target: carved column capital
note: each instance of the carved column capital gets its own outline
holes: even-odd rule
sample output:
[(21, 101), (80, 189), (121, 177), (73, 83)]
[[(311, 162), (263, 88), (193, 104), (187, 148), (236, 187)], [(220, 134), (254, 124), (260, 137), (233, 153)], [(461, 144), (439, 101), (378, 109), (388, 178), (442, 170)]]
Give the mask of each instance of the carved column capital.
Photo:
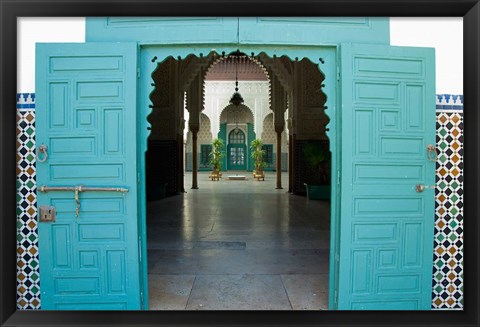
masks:
[(193, 136), (197, 137), (196, 136), (199, 131), (200, 126), (196, 124), (190, 124), (189, 126), (189, 130), (191, 131), (193, 135), (191, 136)]
[(284, 124), (279, 123), (275, 123), (274, 125), (275, 131), (277, 134), (281, 134), (284, 130), (285, 126), (285, 122), (282, 123)]

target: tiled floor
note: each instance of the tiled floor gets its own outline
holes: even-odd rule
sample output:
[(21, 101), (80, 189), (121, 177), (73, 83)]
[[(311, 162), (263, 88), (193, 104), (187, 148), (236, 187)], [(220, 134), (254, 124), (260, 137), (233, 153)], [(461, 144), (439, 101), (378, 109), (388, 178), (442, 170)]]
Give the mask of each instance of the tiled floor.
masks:
[(166, 198), (148, 204), (148, 251), (149, 273), (149, 301), (151, 310), (326, 310), (328, 306), (329, 230), (329, 202), (308, 200), (304, 197), (286, 194), (288, 176), (285, 172), (282, 177), (284, 190), (275, 190), (275, 173), (267, 173), (265, 182), (252, 180), (250, 173), (236, 172), (247, 176), (247, 180), (227, 181), (226, 176), (236, 173), (226, 172), (223, 180), (216, 182), (209, 181), (207, 173), (199, 173), (199, 190), (190, 190), (191, 174), (187, 173), (185, 177), (186, 194)]

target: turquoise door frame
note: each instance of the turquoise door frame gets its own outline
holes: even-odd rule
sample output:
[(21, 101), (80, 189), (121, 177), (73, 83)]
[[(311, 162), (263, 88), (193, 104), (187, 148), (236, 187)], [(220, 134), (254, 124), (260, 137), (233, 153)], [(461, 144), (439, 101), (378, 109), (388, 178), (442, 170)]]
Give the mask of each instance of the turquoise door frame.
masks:
[[(224, 145), (227, 144), (227, 131), (226, 133), (227, 127), (227, 123), (221, 123), (220, 125), (220, 129), (217, 135), (217, 137), (221, 140), (222, 140)], [(225, 147), (224, 149), (224, 155), (222, 159), (222, 170), (226, 170), (227, 168), (227, 153)]]
[[(339, 57), (338, 44), (327, 44), (315, 46), (305, 45), (280, 45), (258, 44), (248, 45), (242, 44), (238, 46), (230, 44), (200, 44), (193, 47), (189, 45), (169, 44), (160, 45), (148, 44), (140, 44), (141, 67), (140, 71), (139, 116), (139, 131), (138, 135), (139, 167), (145, 167), (144, 153), (146, 152), (150, 125), (147, 120), (147, 116), (151, 113), (150, 105), (152, 105), (149, 96), (152, 91), (152, 80), (151, 75), (159, 63), (171, 56), (175, 58), (184, 58), (192, 54), (197, 56), (209, 54), (213, 49), (220, 54), (224, 52), (228, 54), (238, 49), (245, 53), (258, 53), (262, 52), (271, 57), (275, 56), (279, 57), (285, 55), (292, 60), (306, 58), (317, 65), (325, 77), (323, 92), (328, 96), (325, 104), (329, 109), (325, 111), (330, 120), (326, 134), (330, 140), (330, 150), (332, 154), (331, 223), (330, 243), (329, 304), (329, 309), (336, 309), (334, 296), (338, 287), (338, 261), (339, 241), (339, 203), (338, 198), (340, 194), (338, 179), (341, 159), (339, 150), (340, 140), (337, 130), (336, 122), (340, 120), (340, 112), (337, 108), (339, 103), (338, 81), (337, 77)], [(145, 169), (140, 169), (139, 206), (139, 213), (142, 229), (142, 249), (145, 257), (147, 248), (146, 233), (146, 214)], [(145, 274), (148, 270), (146, 259), (143, 263), (143, 270)], [(146, 290), (144, 294), (145, 304), (149, 300)], [(144, 289), (148, 290), (147, 280), (144, 278)], [(156, 62), (151, 61), (156, 56)]]
[(251, 155), (252, 151), (251, 147), (250, 146), (251, 142), (256, 139), (256, 134), (254, 131), (254, 127), (253, 123), (247, 123), (247, 134), (246, 153), (247, 153), (246, 158), (246, 169), (249, 171), (253, 171), (254, 167), (254, 161)]
[[(137, 130), (136, 117), (137, 86), (138, 48), (137, 43), (107, 43), (71, 44), (55, 43), (51, 44), (37, 44), (36, 53), (36, 140), (38, 145), (44, 144), (48, 155), (37, 161), (37, 206), (54, 206), (56, 210), (56, 220), (52, 222), (39, 222), (39, 248), (42, 310), (142, 310), (142, 296), (140, 263), (137, 205), (137, 146), (135, 138), (127, 137), (127, 132), (134, 136)], [(85, 189), (92, 188), (110, 188), (101, 192)], [(121, 188), (129, 192), (117, 192), (112, 189)]]

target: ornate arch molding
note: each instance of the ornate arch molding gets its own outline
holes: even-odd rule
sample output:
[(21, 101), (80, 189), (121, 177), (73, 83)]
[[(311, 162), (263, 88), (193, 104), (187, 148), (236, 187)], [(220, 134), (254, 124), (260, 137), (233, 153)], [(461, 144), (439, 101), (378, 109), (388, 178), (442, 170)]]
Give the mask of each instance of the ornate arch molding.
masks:
[[(307, 59), (316, 65), (323, 74), (323, 67), (325, 65), (329, 78), (326, 82), (327, 85), (325, 89), (332, 94), (336, 95), (334, 83), (335, 76), (335, 70), (331, 63), (335, 61), (335, 52), (329, 47), (325, 47), (314, 50), (310, 49), (285, 48), (281, 50), (283, 63), (287, 70), (296, 64), (297, 58)], [(169, 48), (154, 46), (145, 46), (142, 50), (142, 54), (144, 61), (144, 66), (146, 70), (152, 72), (150, 76), (152, 76), (154, 71), (158, 68), (157, 57), (164, 61), (171, 57), (181, 59), (190, 56), (202, 57), (202, 53), (209, 53), (207, 57), (216, 60), (222, 60), (221, 56), (217, 54), (224, 49), (214, 50), (207, 46), (200, 46), (194, 49), (190, 47), (178, 47), (174, 46)], [(145, 136), (143, 148), (147, 148), (146, 141), (151, 133), (151, 125), (148, 116), (152, 113), (154, 104), (150, 95), (154, 92), (157, 87), (153, 78), (148, 81), (148, 85), (152, 84), (152, 89), (147, 88), (142, 92), (145, 100), (141, 100), (147, 109), (145, 111), (146, 124), (143, 132)], [(277, 59), (276, 54), (278, 50), (272, 49), (268, 49), (259, 51), (255, 58), (266, 68), (269, 65), (261, 59)], [(295, 117), (289, 117), (288, 122), (288, 128), (296, 126), (296, 121)], [(334, 108), (335, 104), (335, 97), (332, 97), (325, 103)], [(249, 47), (244, 45), (240, 48), (246, 49), (246, 53), (253, 51), (258, 47)], [(334, 118), (333, 113), (329, 110), (325, 110), (325, 114), (330, 120)], [(226, 46), (223, 53), (235, 51), (234, 47)], [(209, 65), (214, 64), (212, 60)], [(207, 69), (202, 70), (205, 73)], [(319, 56), (323, 56), (319, 60)], [(269, 74), (269, 81), (271, 77)]]
[(247, 121), (238, 123), (250, 123), (254, 124), (254, 116), (253, 111), (247, 106), (242, 104), (237, 107), (239, 108), (235, 108), (235, 105), (231, 104), (230, 104), (225, 107), (222, 110), (219, 117), (219, 123), (221, 124), (227, 122), (227, 115), (235, 110), (239, 110), (242, 114), (246, 114), (247, 116)]
[(182, 78), (181, 81), (181, 90), (186, 91), (196, 76), (200, 74), (203, 82), (205, 80), (205, 76), (208, 69), (216, 59), (216, 53), (211, 51), (205, 58), (202, 54), (198, 57), (192, 54), (188, 56), (184, 59), (179, 61), (179, 72)]
[(283, 56), (279, 58), (275, 56), (272, 58), (267, 55), (263, 52), (258, 55), (258, 56), (261, 61), (266, 68), (271, 71), (270, 75), (274, 74), (279, 80), (286, 91), (289, 91), (293, 89), (293, 64), (291, 60), (287, 57)]
[[(259, 66), (265, 75), (268, 81), (269, 79), (270, 81), (270, 75), (266, 66), (257, 58), (253, 54), (250, 56), (246, 56), (248, 55), (243, 56), (244, 60), (248, 60), (253, 63)], [(213, 58), (214, 58), (210, 63), (205, 71), (205, 73), (206, 73), (212, 69), (216, 64), (226, 61), (229, 57), (223, 53), (219, 56), (215, 53), (214, 52)]]
[[(169, 106), (171, 100), (169, 97), (171, 91), (170, 83), (172, 64), (176, 64), (176, 69), (178, 81), (178, 91), (183, 93), (188, 91), (189, 88), (196, 78), (200, 75), (203, 82), (207, 70), (205, 68), (209, 66), (216, 59), (217, 55), (215, 52), (211, 52), (205, 57), (201, 52), (199, 55), (193, 54), (189, 54), (183, 58), (179, 55), (175, 60), (174, 56), (166, 56), (161, 62), (157, 62), (157, 64), (151, 75), (153, 82), (152, 84), (153, 88), (150, 94), (150, 100), (152, 104), (149, 108), (157, 109)], [(203, 93), (200, 100), (203, 110), (204, 94), (203, 87), (202, 89)], [(153, 111), (147, 116), (147, 120), (150, 122), (151, 118)], [(157, 57), (153, 57), (152, 62), (156, 60)]]

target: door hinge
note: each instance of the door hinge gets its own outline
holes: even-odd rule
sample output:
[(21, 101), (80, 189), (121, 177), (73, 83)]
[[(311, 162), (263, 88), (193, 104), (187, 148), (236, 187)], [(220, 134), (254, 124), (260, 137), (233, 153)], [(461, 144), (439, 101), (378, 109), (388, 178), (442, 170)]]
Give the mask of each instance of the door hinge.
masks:
[(334, 303), (337, 304), (338, 300), (338, 293), (336, 289), (334, 292)]
[(337, 185), (340, 185), (340, 171), (337, 171)]
[(140, 183), (140, 173), (137, 173), (137, 183)]
[(337, 81), (340, 81), (340, 69), (338, 65), (337, 67), (337, 72), (336, 70), (337, 77)]
[(137, 68), (137, 78), (140, 78), (140, 68)]

